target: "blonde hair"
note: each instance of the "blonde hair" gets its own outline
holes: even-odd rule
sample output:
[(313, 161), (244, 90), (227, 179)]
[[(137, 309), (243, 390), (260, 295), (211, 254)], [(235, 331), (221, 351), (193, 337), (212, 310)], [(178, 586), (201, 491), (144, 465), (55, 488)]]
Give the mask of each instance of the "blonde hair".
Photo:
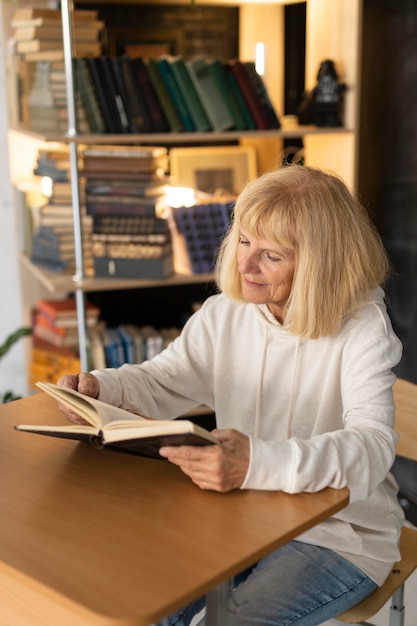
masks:
[(284, 325), (290, 332), (304, 338), (317, 338), (335, 334), (340, 330), (344, 317), (365, 301), (369, 292), (386, 281), (389, 271), (389, 261), (378, 233), (365, 209), (336, 175), (313, 168), (299, 165), (291, 165), (263, 175), (247, 184), (237, 199), (231, 227), (221, 246), (216, 267), (216, 279), (219, 289), (233, 300), (244, 302), (237, 262), (237, 249), (242, 231), (256, 238), (268, 240), (295, 252), (296, 265), (293, 283), (285, 314)]

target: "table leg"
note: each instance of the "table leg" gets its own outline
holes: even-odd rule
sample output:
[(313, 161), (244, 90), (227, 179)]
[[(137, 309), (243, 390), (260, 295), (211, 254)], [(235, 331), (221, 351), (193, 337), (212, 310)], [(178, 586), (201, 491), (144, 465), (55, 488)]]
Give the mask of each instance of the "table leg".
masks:
[(228, 620), (225, 605), (225, 603), (233, 588), (233, 579), (230, 579), (206, 594), (206, 613), (205, 626), (227, 626)]

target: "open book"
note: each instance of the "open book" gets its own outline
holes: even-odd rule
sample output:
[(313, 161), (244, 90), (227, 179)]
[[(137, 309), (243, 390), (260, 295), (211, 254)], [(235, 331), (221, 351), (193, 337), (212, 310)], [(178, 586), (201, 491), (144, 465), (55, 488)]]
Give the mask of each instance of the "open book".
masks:
[(89, 442), (98, 449), (107, 446), (140, 455), (161, 458), (158, 451), (161, 446), (193, 445), (200, 446), (219, 443), (218, 439), (208, 431), (188, 420), (171, 420), (165, 421), (146, 418), (82, 394), (76, 391), (47, 382), (39, 382), (35, 384), (54, 398), (60, 403), (71, 409), (87, 421), (89, 425), (72, 424), (60, 426), (23, 424), (15, 426), (16, 430), (57, 437), (73, 439)]

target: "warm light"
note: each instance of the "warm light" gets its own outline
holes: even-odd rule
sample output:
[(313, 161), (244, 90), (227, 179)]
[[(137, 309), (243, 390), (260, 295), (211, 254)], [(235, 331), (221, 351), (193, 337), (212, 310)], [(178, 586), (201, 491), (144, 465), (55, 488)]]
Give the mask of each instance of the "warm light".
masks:
[(41, 188), (41, 193), (48, 198), (52, 197), (53, 189), (53, 182), (51, 178), (46, 176), (45, 176), (41, 178), (40, 186)]
[(263, 42), (257, 42), (255, 46), (255, 64), (256, 70), (258, 74), (262, 75), (264, 74), (265, 64), (265, 47)]
[(166, 192), (167, 202), (168, 206), (175, 208), (185, 206), (194, 206), (196, 201), (195, 194), (195, 190), (192, 188), (181, 187), (169, 186)]

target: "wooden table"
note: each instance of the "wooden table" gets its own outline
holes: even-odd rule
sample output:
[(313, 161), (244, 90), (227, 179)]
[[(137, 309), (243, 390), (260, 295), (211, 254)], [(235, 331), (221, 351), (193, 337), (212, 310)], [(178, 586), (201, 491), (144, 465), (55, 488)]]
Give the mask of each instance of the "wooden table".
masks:
[(317, 494), (288, 495), (280, 492), (236, 491), (225, 494), (202, 491), (168, 461), (148, 459), (112, 451), (98, 451), (85, 444), (14, 431), (13, 426), (19, 423), (60, 423), (63, 419), (54, 400), (44, 393), (0, 406), (0, 625), (5, 626), (144, 626), (156, 621), (219, 585), (260, 558), (348, 504), (348, 491), (327, 489)]

